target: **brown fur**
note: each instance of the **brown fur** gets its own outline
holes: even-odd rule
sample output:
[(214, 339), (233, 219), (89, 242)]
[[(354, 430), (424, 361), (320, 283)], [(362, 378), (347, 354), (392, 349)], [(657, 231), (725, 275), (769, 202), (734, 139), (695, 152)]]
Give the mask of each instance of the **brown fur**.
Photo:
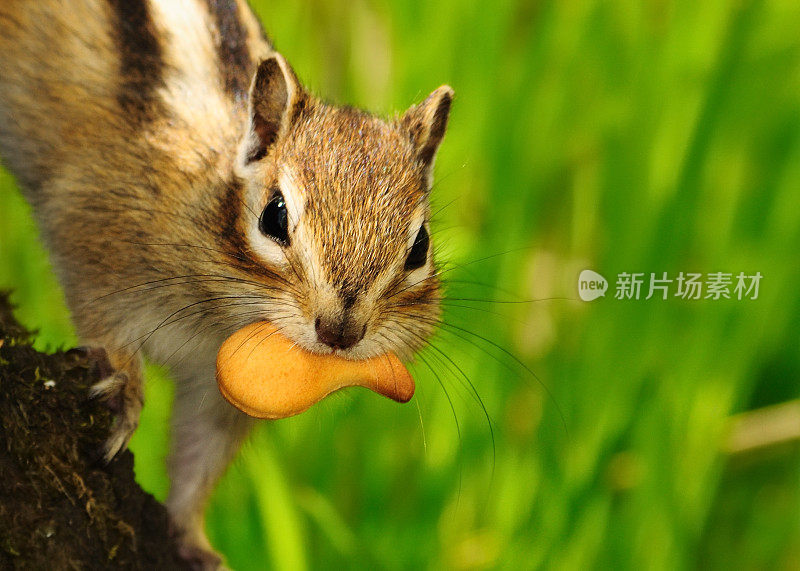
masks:
[[(438, 317), (439, 281), (432, 260), (412, 279), (402, 266), (418, 223), (427, 220), (432, 161), (444, 131), (453, 91), (445, 86), (397, 120), (386, 122), (360, 111), (329, 106), (305, 92), (284, 60), (272, 51), (255, 17), (243, 2), (226, 0), (74, 0), (0, 1), (0, 154), (32, 205), (81, 337), (88, 344), (106, 347), (117, 371), (93, 391), (122, 409), (107, 449), (109, 459), (126, 444), (137, 423), (142, 403), (141, 354), (171, 365), (177, 384), (170, 472), (173, 485), (167, 505), (184, 536), (187, 554), (212, 567), (217, 564), (202, 530), (202, 511), (208, 492), (239, 446), (251, 423), (221, 399), (214, 384), (213, 358), (223, 338), (249, 322), (268, 319), (310, 351), (326, 350), (313, 336), (315, 317), (365, 332), (363, 340), (343, 355), (358, 359), (392, 349), (405, 358), (423, 345)], [(290, 244), (282, 249), (257, 233), (259, 215), (276, 188), (303, 205)], [(264, 258), (264, 248), (283, 260), (275, 264)], [(252, 80), (257, 68), (269, 75)]]

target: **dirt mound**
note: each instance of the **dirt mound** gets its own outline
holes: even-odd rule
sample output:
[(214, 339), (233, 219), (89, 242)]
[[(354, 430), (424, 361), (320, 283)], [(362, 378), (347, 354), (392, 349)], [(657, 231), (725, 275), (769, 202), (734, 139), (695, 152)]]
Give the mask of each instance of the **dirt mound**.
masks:
[(107, 465), (101, 460), (100, 449), (113, 419), (108, 409), (87, 397), (89, 387), (99, 378), (103, 358), (78, 350), (43, 355), (30, 346), (31, 335), (14, 320), (7, 295), (0, 294), (0, 568), (49, 569), (179, 569), (184, 567), (169, 532), (169, 520), (164, 507), (134, 482), (132, 453), (127, 451)]

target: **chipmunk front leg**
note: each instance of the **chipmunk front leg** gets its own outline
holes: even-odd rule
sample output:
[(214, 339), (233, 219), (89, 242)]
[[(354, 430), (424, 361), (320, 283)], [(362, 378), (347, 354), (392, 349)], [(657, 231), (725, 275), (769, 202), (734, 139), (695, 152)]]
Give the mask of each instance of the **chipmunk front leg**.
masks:
[(103, 400), (115, 415), (115, 419), (111, 429), (111, 433), (103, 448), (104, 459), (109, 462), (121, 451), (125, 449), (131, 436), (138, 426), (140, 414), (144, 401), (142, 366), (142, 357), (130, 351), (122, 350), (107, 351), (92, 343), (86, 351), (90, 353), (106, 353), (106, 360), (99, 359), (102, 379), (91, 387), (89, 396)]
[(171, 487), (166, 504), (172, 518), (179, 539), (181, 555), (199, 569), (223, 569), (221, 559), (213, 550), (207, 538), (204, 527), (204, 513), (208, 498), (215, 484), (230, 463), (253, 424), (253, 420), (232, 407), (221, 397), (212, 374), (205, 383), (200, 379), (190, 379), (177, 383), (173, 409), (171, 450), (169, 464)]

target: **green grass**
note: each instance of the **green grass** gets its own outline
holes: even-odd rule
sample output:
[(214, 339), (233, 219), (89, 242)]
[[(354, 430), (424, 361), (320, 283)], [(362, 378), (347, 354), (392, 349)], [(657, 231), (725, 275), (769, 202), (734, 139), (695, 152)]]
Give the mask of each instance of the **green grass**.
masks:
[[(450, 322), (491, 340), (478, 350), (461, 330), (442, 331), (434, 342), (471, 380), (491, 421), (491, 428), (471, 389), (436, 350), (426, 350), (415, 367), (419, 393), (409, 405), (399, 406), (361, 390), (338, 395), (303, 415), (261, 427), (220, 484), (209, 510), (209, 533), (235, 569), (365, 568), (370, 569), (800, 568), (800, 446), (788, 445), (745, 457), (728, 457), (721, 448), (731, 414), (800, 397), (800, 26), (800, 5), (791, 0), (684, 3), (411, 1), (278, 2), (257, 5), (271, 36), (308, 85), (328, 98), (388, 114), (403, 109), (445, 81), (457, 91), (450, 128), (439, 157), (433, 201), (441, 209), (434, 230), (443, 257), (461, 266), (451, 272), (450, 295), (499, 301), (575, 298), (578, 271), (591, 267), (613, 281), (606, 298), (589, 303), (559, 299), (526, 303), (453, 302), (446, 315)], [(40, 329), (42, 347), (76, 342), (29, 214), (7, 174), (0, 177), (0, 287), (13, 287), (23, 321)], [(622, 272), (762, 272), (759, 300), (614, 300), (613, 278)], [(163, 465), (171, 388), (162, 371), (150, 370), (144, 420), (132, 444), (139, 482), (162, 499), (168, 486)], [(537, 376), (533, 377), (493, 343), (517, 355)]]

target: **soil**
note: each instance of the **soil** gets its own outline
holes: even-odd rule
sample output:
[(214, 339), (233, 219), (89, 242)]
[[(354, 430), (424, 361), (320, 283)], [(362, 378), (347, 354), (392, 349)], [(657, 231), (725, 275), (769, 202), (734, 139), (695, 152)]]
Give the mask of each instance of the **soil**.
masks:
[(100, 450), (113, 420), (111, 413), (103, 404), (88, 398), (88, 388), (99, 379), (105, 360), (102, 352), (77, 350), (44, 355), (31, 347), (31, 335), (14, 320), (7, 295), (0, 293), (0, 569), (181, 569), (187, 566), (177, 553), (165, 508), (134, 481), (132, 452), (126, 451), (107, 464), (101, 458)]

